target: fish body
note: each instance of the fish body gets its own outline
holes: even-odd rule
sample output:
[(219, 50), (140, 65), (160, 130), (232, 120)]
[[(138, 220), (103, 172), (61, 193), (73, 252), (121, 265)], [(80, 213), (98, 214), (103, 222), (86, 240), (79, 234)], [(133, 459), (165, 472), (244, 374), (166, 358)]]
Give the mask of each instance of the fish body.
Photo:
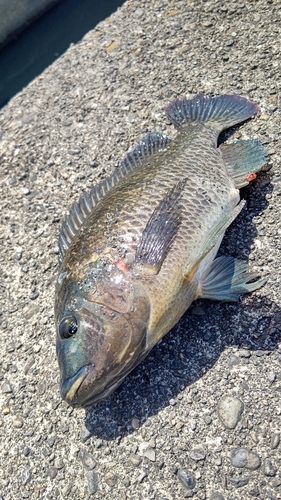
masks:
[(263, 284), (262, 280), (250, 283), (256, 275), (247, 273), (247, 264), (229, 257), (215, 257), (225, 231), (243, 207), (239, 194), (239, 188), (247, 184), (266, 161), (266, 151), (257, 141), (240, 141), (217, 148), (218, 134), (224, 129), (249, 118), (257, 112), (257, 106), (243, 98), (228, 95), (212, 98), (200, 95), (190, 101), (180, 97), (167, 106), (165, 113), (178, 130), (177, 137), (172, 141), (157, 133), (148, 134), (126, 157), (113, 175), (80, 199), (72, 208), (63, 223), (59, 239), (61, 262), (56, 292), (55, 311), (57, 327), (57, 353), (61, 371), (61, 393), (71, 406), (88, 406), (108, 396), (151, 349), (177, 322), (193, 301), (199, 297), (233, 301), (238, 299), (241, 293), (254, 290)]

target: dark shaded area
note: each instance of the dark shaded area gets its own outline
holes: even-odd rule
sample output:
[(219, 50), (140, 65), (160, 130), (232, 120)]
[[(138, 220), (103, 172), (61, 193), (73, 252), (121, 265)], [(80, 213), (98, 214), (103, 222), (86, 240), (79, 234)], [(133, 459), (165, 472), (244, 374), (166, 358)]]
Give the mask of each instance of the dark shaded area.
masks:
[[(234, 346), (255, 351), (257, 358), (277, 350), (281, 337), (281, 309), (266, 297), (259, 298), (249, 294), (240, 298), (239, 303), (227, 303), (199, 300), (192, 305), (179, 322), (153, 349), (146, 359), (133, 370), (118, 389), (105, 401), (98, 404), (86, 411), (85, 424), (90, 436), (97, 436), (103, 439), (111, 440), (133, 432), (132, 419), (137, 418), (140, 424), (149, 425), (149, 417), (170, 404), (174, 404), (173, 400), (181, 391), (204, 375), (216, 362), (226, 347)], [(272, 191), (268, 173), (261, 173), (256, 181), (241, 191), (241, 196), (247, 200), (248, 210), (244, 209), (228, 230), (219, 251), (219, 255), (229, 255), (246, 260), (254, 238), (257, 234), (252, 219), (264, 210), (267, 205), (265, 195)], [(200, 402), (200, 394), (195, 394), (194, 398)], [(241, 362), (237, 356), (237, 363)]]
[(100, 0), (62, 0), (37, 20), (0, 50), (0, 108), (4, 106), (10, 99), (38, 75), (58, 57), (66, 51), (70, 44), (78, 42), (87, 32), (95, 27), (99, 22), (107, 17), (125, 2), (122, 0), (111, 0), (107, 2)]

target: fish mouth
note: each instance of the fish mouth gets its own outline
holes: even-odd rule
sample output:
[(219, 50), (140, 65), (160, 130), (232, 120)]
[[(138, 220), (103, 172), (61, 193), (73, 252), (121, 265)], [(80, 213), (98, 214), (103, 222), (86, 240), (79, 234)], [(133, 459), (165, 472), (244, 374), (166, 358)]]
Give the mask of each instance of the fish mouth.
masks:
[(122, 382), (125, 376), (112, 383), (110, 386), (101, 391), (96, 394), (92, 394), (92, 389), (91, 391), (87, 390), (87, 382), (89, 382), (89, 375), (95, 371), (94, 365), (86, 365), (81, 368), (72, 376), (65, 380), (61, 384), (61, 393), (62, 397), (67, 403), (73, 407), (82, 407), (87, 408), (100, 401), (108, 397)]
[(91, 365), (87, 365), (82, 367), (72, 376), (65, 380), (61, 384), (61, 394), (63, 399), (70, 405), (75, 407), (80, 405), (78, 400), (76, 402), (79, 389), (81, 385), (90, 372), (92, 367)]

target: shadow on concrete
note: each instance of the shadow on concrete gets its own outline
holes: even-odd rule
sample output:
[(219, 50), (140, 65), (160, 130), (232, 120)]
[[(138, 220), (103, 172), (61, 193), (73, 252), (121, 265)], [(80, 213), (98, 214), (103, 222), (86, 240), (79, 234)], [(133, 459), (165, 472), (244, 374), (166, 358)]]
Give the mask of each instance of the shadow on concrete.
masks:
[[(235, 346), (255, 351), (260, 355), (276, 350), (281, 338), (281, 309), (261, 294), (261, 299), (249, 294), (241, 298), (238, 303), (222, 303), (205, 300), (199, 300), (192, 305), (179, 322), (153, 349), (144, 361), (131, 372), (119, 388), (105, 401), (99, 403), (86, 411), (85, 424), (91, 436), (111, 440), (134, 432), (131, 419), (136, 418), (142, 426), (149, 417), (168, 405), (181, 391), (204, 375), (216, 362), (226, 347)], [(267, 207), (265, 195), (272, 191), (268, 173), (261, 173), (256, 181), (242, 190), (241, 195), (246, 199), (249, 208), (243, 211), (228, 230), (220, 249), (220, 254), (229, 255), (244, 259), (249, 255), (251, 246), (257, 233), (252, 219)]]

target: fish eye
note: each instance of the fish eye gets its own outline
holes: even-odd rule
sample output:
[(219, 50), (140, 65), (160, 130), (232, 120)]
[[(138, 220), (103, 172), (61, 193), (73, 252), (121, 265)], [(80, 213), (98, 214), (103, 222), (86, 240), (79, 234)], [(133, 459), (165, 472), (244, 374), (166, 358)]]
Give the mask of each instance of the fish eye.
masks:
[(64, 318), (63, 318), (59, 326), (59, 334), (61, 338), (67, 339), (71, 337), (76, 333), (78, 328), (76, 318), (73, 316), (69, 316)]

